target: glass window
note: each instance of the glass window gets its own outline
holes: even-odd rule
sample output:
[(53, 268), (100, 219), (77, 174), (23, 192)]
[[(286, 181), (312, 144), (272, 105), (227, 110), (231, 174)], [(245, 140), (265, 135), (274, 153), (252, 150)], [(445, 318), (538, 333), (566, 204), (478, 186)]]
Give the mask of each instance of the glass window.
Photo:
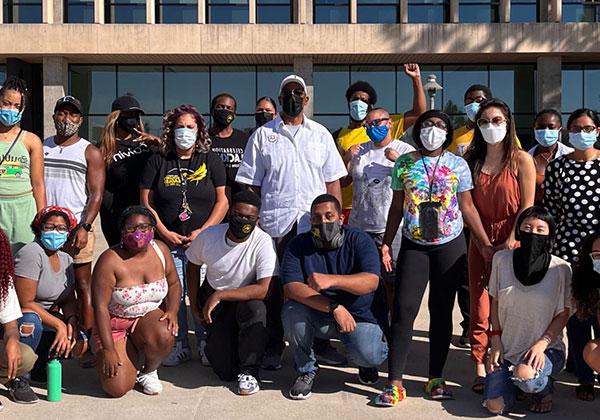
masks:
[(208, 11), (207, 15), (209, 23), (248, 23), (249, 17), (248, 18), (249, 12), (248, 0), (206, 0)]
[(449, 21), (449, 0), (408, 0), (408, 19), (409, 23), (443, 23)]
[(231, 95), (236, 99), (237, 105), (237, 113), (242, 114), (254, 114), (256, 89), (256, 78), (254, 66), (212, 66), (211, 81), (211, 101), (214, 96), (223, 93), (227, 93)]
[(197, 0), (160, 0), (156, 2), (157, 8), (157, 23), (176, 24), (198, 23), (198, 5)]
[(598, 86), (600, 86), (600, 65), (585, 65), (583, 75), (583, 93), (584, 99), (583, 106), (596, 111), (600, 111), (600, 96), (598, 93)]
[(562, 22), (600, 22), (600, 3), (588, 0), (562, 0)]
[(164, 101), (165, 111), (182, 104), (191, 104), (198, 108), (201, 113), (207, 115), (209, 111), (210, 97), (210, 74), (208, 66), (165, 66), (164, 73), (165, 103)]
[(396, 0), (358, 0), (357, 5), (357, 19), (358, 23), (398, 23), (399, 19), (399, 2)]
[(65, 14), (64, 19), (65, 23), (94, 23), (94, 0), (65, 0), (64, 5)]
[[(488, 70), (486, 66), (466, 65), (451, 65), (444, 66), (443, 79), (441, 83), (438, 81), (443, 87), (443, 108), (446, 113), (456, 113), (456, 109), (461, 115), (464, 111), (464, 94), (467, 88), (474, 84), (478, 84), (489, 85), (488, 78)], [(426, 82), (426, 75), (422, 81)]]
[[(390, 112), (395, 112), (396, 106), (396, 94), (395, 96), (396, 85), (395, 66), (368, 66), (351, 66), (350, 84), (360, 80), (365, 81), (372, 85), (377, 94), (377, 101), (376, 106), (384, 108)], [(345, 90), (343, 97), (345, 101)]]
[(314, 120), (326, 127), (331, 133), (333, 133), (343, 127), (347, 127), (349, 123), (349, 117), (346, 115), (333, 115), (321, 114), (314, 116)]
[(146, 5), (145, 0), (111, 0), (106, 3), (106, 9), (105, 13), (107, 22), (120, 24), (135, 23), (146, 23)]
[(350, 77), (349, 66), (314, 66), (313, 83), (314, 81), (313, 105), (314, 113), (319, 114), (348, 114), (348, 107), (345, 97), (345, 93), (350, 83)]
[(511, 0), (510, 21), (517, 23), (538, 22), (538, 15), (537, 0)]
[[(264, 96), (268, 96), (275, 100), (278, 110), (280, 106), (278, 101), (280, 82), (287, 76), (293, 73), (293, 66), (258, 66), (256, 75), (257, 83), (257, 88), (256, 99)], [(310, 101), (314, 100), (310, 97)], [(254, 113), (254, 107), (252, 111)]]
[(6, 66), (2, 65), (0, 65), (0, 86), (6, 79)]
[(583, 106), (584, 101), (583, 98), (583, 73), (582, 66), (578, 65), (563, 65), (562, 72), (562, 84), (561, 89), (562, 93), (561, 98), (561, 110), (565, 113), (569, 113)]
[(257, 19), (257, 23), (292, 23), (292, 0), (257, 0), (256, 3), (257, 13), (256, 11)]
[(314, 0), (313, 15), (314, 13), (314, 23), (349, 23), (349, 0)]
[(459, 0), (459, 21), (462, 23), (488, 23), (499, 22), (499, 0)]
[(117, 78), (118, 96), (127, 95), (133, 95), (139, 102), (145, 113), (162, 115), (163, 111), (163, 77), (162, 66), (145, 66), (132, 65), (128, 66), (119, 66), (118, 71)]
[[(396, 72), (397, 88), (396, 94), (397, 102), (396, 113), (403, 113), (412, 109), (413, 103), (413, 91), (411, 79), (405, 75), (403, 65), (399, 65)], [(427, 82), (427, 77), (432, 74), (436, 76), (436, 79), (439, 84), (443, 86), (443, 78), (442, 67), (438, 65), (424, 65), (420, 67), (422, 83)], [(436, 108), (440, 108), (442, 105), (442, 93), (437, 93), (435, 98)], [(429, 100), (427, 97), (427, 102), (429, 105)]]
[(87, 65), (70, 65), (70, 93), (81, 100), (84, 114), (94, 114), (105, 115), (109, 113), (111, 108), (112, 103), (117, 96), (116, 73), (116, 66), (112, 65), (93, 66)]
[(42, 0), (3, 0), (3, 16), (4, 23), (42, 23)]

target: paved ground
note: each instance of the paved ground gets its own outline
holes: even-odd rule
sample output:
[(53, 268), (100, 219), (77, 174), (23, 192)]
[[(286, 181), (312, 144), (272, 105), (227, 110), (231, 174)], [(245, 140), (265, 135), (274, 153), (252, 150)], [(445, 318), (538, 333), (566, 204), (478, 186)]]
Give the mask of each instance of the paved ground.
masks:
[[(427, 336), (428, 316), (425, 298), (416, 325), (406, 380), (409, 398), (396, 409), (384, 409), (370, 406), (370, 400), (385, 381), (387, 366), (381, 366), (382, 378), (378, 387), (365, 386), (358, 383), (355, 368), (323, 368), (317, 379), (312, 398), (306, 401), (291, 401), (286, 395), (294, 376), (290, 354), (286, 351), (284, 368), (278, 372), (263, 372), (262, 392), (252, 396), (242, 397), (235, 395), (233, 385), (220, 382), (210, 369), (202, 366), (197, 358), (179, 367), (159, 369), (159, 374), (164, 386), (163, 395), (150, 397), (134, 390), (119, 400), (107, 399), (98, 386), (95, 369), (81, 370), (75, 361), (65, 361), (63, 368), (63, 401), (56, 403), (45, 402), (46, 390), (35, 388), (41, 400), (37, 405), (19, 406), (7, 400), (6, 391), (0, 390), (0, 399), (5, 405), (0, 418), (13, 419), (104, 419), (109, 418), (133, 420), (153, 418), (176, 419), (237, 419), (245, 417), (255, 419), (329, 419), (334, 418), (357, 419), (386, 419), (399, 416), (410, 419), (477, 418), (488, 417), (481, 406), (481, 398), (470, 391), (472, 375), (468, 351), (452, 347), (445, 372), (455, 394), (455, 400), (439, 403), (423, 398), (422, 388), (426, 379), (423, 375), (427, 371), (428, 349)], [(574, 378), (568, 374), (562, 374), (556, 388), (554, 413), (542, 417), (546, 419), (596, 419), (600, 410), (600, 400), (591, 403), (581, 402), (574, 398)], [(536, 416), (527, 412), (527, 405), (521, 402), (510, 416), (514, 418)], [(459, 320), (459, 313), (455, 310), (454, 319)]]

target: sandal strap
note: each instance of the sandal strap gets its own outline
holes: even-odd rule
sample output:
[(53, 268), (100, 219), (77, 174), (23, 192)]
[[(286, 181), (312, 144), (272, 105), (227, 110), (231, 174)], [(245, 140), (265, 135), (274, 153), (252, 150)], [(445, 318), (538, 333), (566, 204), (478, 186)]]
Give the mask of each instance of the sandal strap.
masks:
[(446, 386), (445, 382), (443, 378), (431, 378), (427, 383), (425, 387), (425, 392), (430, 393), (435, 389), (441, 387), (445, 388)]

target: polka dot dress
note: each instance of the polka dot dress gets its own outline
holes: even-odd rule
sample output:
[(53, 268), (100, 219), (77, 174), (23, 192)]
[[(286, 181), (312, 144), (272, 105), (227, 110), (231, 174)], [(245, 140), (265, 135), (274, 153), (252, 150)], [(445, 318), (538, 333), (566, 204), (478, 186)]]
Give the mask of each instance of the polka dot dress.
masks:
[(578, 260), (578, 254), (584, 239), (590, 234), (600, 228), (600, 159), (584, 162), (578, 162), (563, 156), (551, 162), (548, 166), (544, 183), (544, 192), (543, 204), (554, 217), (557, 223), (557, 233), (553, 253), (566, 260), (572, 264)]

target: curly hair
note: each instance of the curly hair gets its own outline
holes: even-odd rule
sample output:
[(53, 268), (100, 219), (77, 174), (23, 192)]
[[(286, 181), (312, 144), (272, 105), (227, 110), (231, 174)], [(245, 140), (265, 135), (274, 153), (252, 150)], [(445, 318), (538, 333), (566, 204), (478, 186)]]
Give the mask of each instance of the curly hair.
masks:
[(29, 90), (28, 89), (25, 81), (15, 76), (9, 76), (0, 87), (0, 98), (4, 97), (4, 95), (7, 91), (12, 90), (20, 93), (22, 98), (21, 105), (19, 110), (23, 111), (28, 101)]
[(10, 288), (13, 287), (14, 271), (14, 262), (9, 240), (3, 230), (0, 228), (0, 302), (3, 306), (6, 302)]
[(368, 94), (370, 103), (369, 105), (374, 106), (377, 101), (377, 94), (375, 90), (372, 85), (367, 82), (363, 81), (357, 81), (348, 87), (345, 95), (348, 103), (349, 102), (353, 94), (358, 91), (362, 91)]
[(183, 115), (189, 114), (194, 118), (198, 126), (197, 133), (197, 138), (194, 153), (208, 153), (212, 142), (209, 136), (205, 121), (199, 111), (192, 104), (182, 104), (173, 109), (166, 112), (163, 117), (161, 133), (160, 135), (161, 141), (161, 153), (165, 155), (175, 151), (176, 147), (174, 141), (174, 132), (177, 119)]
[(577, 316), (581, 319), (587, 319), (596, 312), (600, 310), (600, 274), (594, 270), (592, 261), (590, 254), (593, 248), (593, 243), (600, 238), (600, 231), (588, 236), (582, 244), (577, 263), (574, 265), (572, 281), (572, 292), (577, 308)]

